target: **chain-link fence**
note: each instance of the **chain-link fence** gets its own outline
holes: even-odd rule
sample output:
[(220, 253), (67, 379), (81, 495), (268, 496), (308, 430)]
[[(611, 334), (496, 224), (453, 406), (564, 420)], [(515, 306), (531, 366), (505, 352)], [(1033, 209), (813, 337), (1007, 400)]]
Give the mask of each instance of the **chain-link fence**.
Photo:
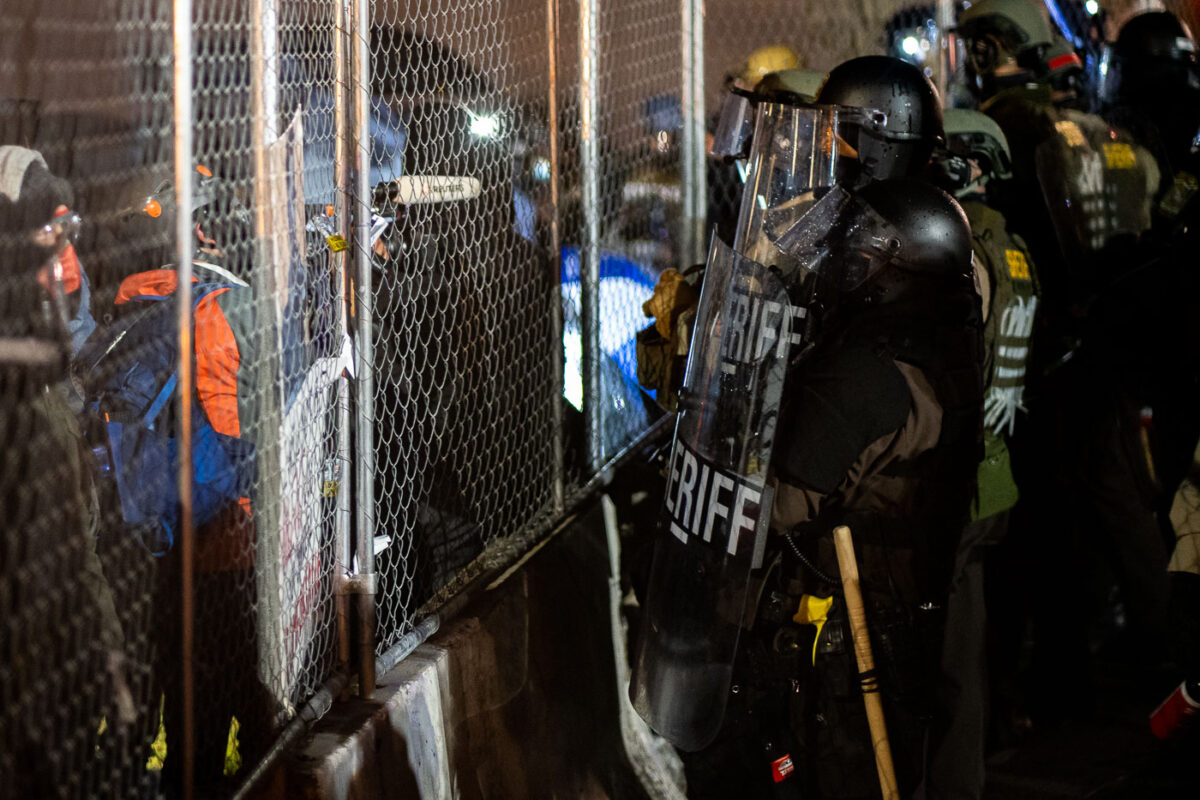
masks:
[[(330, 675), (337, 660), (334, 589), (350, 526), (337, 492), (349, 458), (340, 270), (323, 237), (306, 230), (326, 218), (321, 186), (334, 186), (333, 79), (328, 62), (335, 4), (288, 4), (264, 19), (261, 7), (245, 3), (198, 4), (182, 41), (170, 2), (105, 2), (52, 8), (32, 3), (4, 4), (0, 61), (5, 207), (5, 317), (24, 307), (13, 336), (49, 347), (56, 358), (21, 364), (4, 381), (10, 433), (34, 432), (5, 445), (5, 463), (22, 466), (6, 478), (4, 612), (14, 634), (4, 640), (3, 787), (14, 796), (153, 796), (186, 786), (230, 794), (282, 727)], [(189, 498), (177, 478), (183, 465), (193, 474)], [(178, 74), (180, 47), (191, 75)]]
[(411, 627), (414, 610), (475, 559), (492, 539), (518, 530), (552, 500), (556, 332), (552, 326), (555, 277), (545, 243), (538, 240), (538, 185), (517, 188), (515, 144), (537, 131), (539, 122), (513, 75), (514, 54), (524, 49), (545, 51), (543, 24), (524, 31), (510, 18), (503, 3), (376, 4), (370, 33), (371, 105), (394, 144), (380, 168), (385, 190), (374, 197), (376, 212), (394, 220), (370, 254), (374, 311), (375, 499), (373, 528), (378, 556), (380, 645), (384, 649)]
[[(488, 548), (514, 554), (552, 528), (601, 467), (645, 432), (658, 411), (636, 385), (632, 341), (658, 272), (676, 262), (679, 215), (679, 7), (666, 3), (631, 9), (593, 7), (596, 36), (582, 51), (574, 39), (585, 10), (551, 3), (210, 3), (112, 2), (49, 11), (32, 3), (3, 9), (2, 111), (6, 198), (25, 215), (6, 220), (5, 306), (16, 337), (41, 347), (6, 366), (6, 519), (4, 579), (4, 775), (22, 796), (151, 796), (192, 787), (229, 794), (323, 682), (349, 661), (349, 626), (337, 624), (343, 591), (374, 593), (381, 653), (414, 629), (419, 608), (486, 568)], [(590, 95), (581, 89), (581, 52), (592, 58)], [(585, 198), (585, 171), (601, 203)], [(579, 135), (584, 104), (591, 128)]]
[[(883, 51), (888, 33), (922, 31), (938, 9), (885, 0), (846, 6), (656, 0), (227, 0), (194, 4), (185, 0), (5, 0), (0, 12), (0, 402), (4, 420), (0, 597), (0, 789), (17, 797), (150, 797), (186, 788), (231, 795), (321, 688), (410, 645), (424, 615), (484, 571), (511, 563), (553, 528), (618, 458), (667, 418), (637, 378), (636, 340), (658, 275), (704, 258), (698, 231), (736, 211), (737, 170), (703, 158), (702, 133), (726, 85), (750, 71), (756, 49), (786, 44), (799, 66), (821, 73), (850, 56)], [(365, 652), (353, 657), (348, 609), (357, 596)]]

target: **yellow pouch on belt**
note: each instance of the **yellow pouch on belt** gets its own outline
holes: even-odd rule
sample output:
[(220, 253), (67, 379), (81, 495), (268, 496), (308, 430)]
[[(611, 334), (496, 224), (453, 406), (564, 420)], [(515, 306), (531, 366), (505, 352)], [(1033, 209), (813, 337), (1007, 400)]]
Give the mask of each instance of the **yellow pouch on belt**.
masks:
[(812, 658), (815, 665), (816, 651), (822, 628), (826, 621), (833, 602), (833, 597), (820, 597), (804, 594), (801, 598), (797, 612), (793, 616), (793, 621), (799, 624), (810, 624), (816, 626), (816, 632), (814, 636)]

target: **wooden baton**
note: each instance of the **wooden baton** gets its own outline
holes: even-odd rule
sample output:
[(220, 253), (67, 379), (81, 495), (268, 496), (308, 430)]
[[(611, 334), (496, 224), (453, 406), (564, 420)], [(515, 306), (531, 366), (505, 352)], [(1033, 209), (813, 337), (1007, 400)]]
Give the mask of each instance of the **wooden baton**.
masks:
[[(860, 586), (859, 575), (850, 529), (846, 526), (837, 526), (833, 532), (833, 536), (860, 677), (873, 675), (874, 663)], [(899, 800), (899, 795), (877, 679), (860, 678), (883, 800)]]

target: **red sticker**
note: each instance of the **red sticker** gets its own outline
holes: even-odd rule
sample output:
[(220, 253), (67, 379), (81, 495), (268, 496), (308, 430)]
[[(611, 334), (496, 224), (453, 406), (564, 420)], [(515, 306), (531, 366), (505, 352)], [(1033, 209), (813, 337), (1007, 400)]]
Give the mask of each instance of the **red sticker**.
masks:
[(786, 779), (795, 769), (791, 756), (788, 754), (772, 762), (772, 773), (774, 782), (779, 783)]

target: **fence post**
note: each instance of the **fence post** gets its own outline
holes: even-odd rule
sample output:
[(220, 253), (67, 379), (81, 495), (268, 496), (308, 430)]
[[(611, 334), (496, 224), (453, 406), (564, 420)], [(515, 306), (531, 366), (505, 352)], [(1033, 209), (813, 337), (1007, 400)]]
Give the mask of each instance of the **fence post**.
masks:
[[(557, 53), (559, 33), (558, 18), (558, 0), (547, 0), (548, 70), (548, 118), (551, 208), (550, 227), (550, 252), (553, 274), (553, 294), (550, 299), (552, 323), (557, 343), (561, 344), (564, 330), (562, 290), (561, 244), (559, 222), (559, 190), (560, 186)], [(565, 362), (562, 346), (554, 346), (552, 354), (556, 378), (554, 389), (557, 394), (552, 405), (553, 445), (553, 501), (555, 514), (561, 514), (565, 509), (565, 467), (564, 420), (562, 402)]]
[[(351, 464), (351, 396), (348, 378), (343, 374), (338, 379), (337, 461), (340, 469), (335, 525), (335, 573), (338, 637), (337, 661), (339, 670), (348, 674), (352, 657), (350, 599), (347, 588), (351, 557), (353, 470)], [(353, 241), (350, 229), (350, 216), (353, 202), (352, 181), (351, 125), (349, 57), (353, 47), (348, 0), (336, 0), (335, 27), (333, 34), (334, 66), (335, 162), (335, 219), (338, 225), (338, 232), (346, 242)], [(350, 300), (352, 287), (348, 268), (348, 250), (332, 254), (336, 264), (336, 284), (338, 288), (338, 331), (343, 342), (349, 335)]]
[(694, 0), (680, 0), (681, 18), (681, 67), (680, 88), (682, 119), (681, 144), (681, 192), (680, 249), (679, 258), (681, 267), (689, 264), (695, 252), (695, 196), (691, 188), (691, 183), (696, 156), (701, 146), (696, 143), (692, 119), (695, 113), (692, 102), (693, 38), (692, 33)]
[(184, 800), (190, 800), (193, 795), (195, 754), (194, 653), (194, 539), (192, 508), (192, 406), (194, 381), (192, 355), (192, 181), (193, 177), (192, 28), (192, 0), (173, 0), (173, 18), (174, 172), (175, 176), (177, 288), (176, 293), (178, 336), (178, 399), (180, 424), (178, 485), (181, 508), (181, 586), (182, 598), (181, 677), (183, 709), (182, 775)]
[(604, 407), (602, 399), (600, 329), (600, 222), (599, 182), (600, 178), (598, 120), (599, 0), (579, 0), (581, 141), (582, 210), (584, 218), (583, 240), (580, 255), (582, 362), (585, 411), (589, 467), (595, 471), (604, 463)]
[(956, 3), (952, 0), (937, 0), (936, 13), (938, 36), (938, 67), (935, 71), (936, 87), (944, 103), (948, 103), (947, 91), (955, 69), (957, 65), (957, 55), (951, 45), (948, 32), (956, 25)]
[(374, 488), (375, 463), (374, 438), (373, 299), (370, 249), (371, 206), (370, 165), (370, 116), (371, 78), (369, 45), (370, 37), (370, 0), (351, 0), (353, 41), (352, 57), (353, 131), (354, 232), (357, 284), (355, 291), (356, 311), (356, 333), (355, 348), (357, 420), (356, 436), (358, 469), (356, 473), (356, 556), (358, 569), (353, 581), (358, 600), (359, 626), (360, 696), (369, 697), (375, 685), (375, 610), (376, 576), (374, 558), (374, 531), (375, 511)]
[(683, 134), (682, 193), (683, 208), (682, 263), (683, 268), (706, 260), (705, 224), (707, 211), (704, 58), (704, 0), (682, 0), (682, 66), (681, 87), (684, 130)]
[(255, 0), (251, 5), (250, 65), (251, 69), (251, 122), (254, 163), (256, 266), (253, 279), (254, 305), (265, 324), (258, 323), (260, 336), (265, 336), (257, 365), (258, 413), (258, 434), (256, 445), (258, 503), (255, 507), (255, 536), (256, 631), (258, 642), (260, 679), (282, 706), (287, 704), (283, 667), (279, 572), (281, 567), (280, 537), (281, 517), (280, 437), (282, 429), (282, 408), (279, 388), (282, 372), (279, 327), (282, 323), (276, 280), (277, 271), (269, 241), (268, 211), (273, 203), (267, 149), (278, 137), (277, 0)]

